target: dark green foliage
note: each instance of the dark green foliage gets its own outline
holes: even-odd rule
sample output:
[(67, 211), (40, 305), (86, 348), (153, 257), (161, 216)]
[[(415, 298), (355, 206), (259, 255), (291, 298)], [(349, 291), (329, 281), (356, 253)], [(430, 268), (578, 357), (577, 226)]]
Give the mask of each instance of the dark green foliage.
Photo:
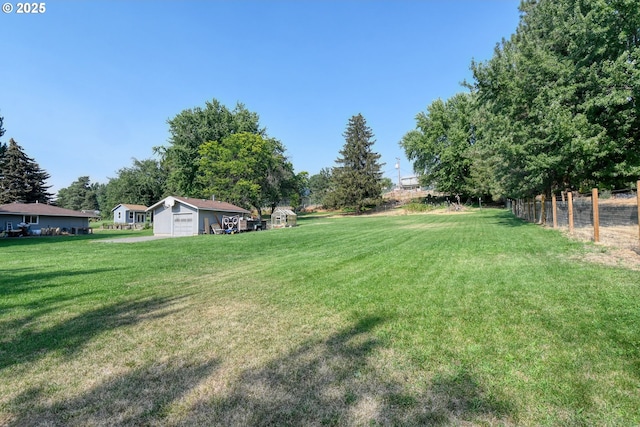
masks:
[(487, 62), (472, 64), (479, 100), (485, 111), (485, 146), (492, 154), (496, 180), (508, 196), (521, 196), (564, 189), (579, 189), (587, 187), (618, 188), (627, 186), (640, 175), (640, 124), (638, 98), (640, 94), (640, 8), (637, 1), (563, 0), (524, 1), (521, 6), (522, 18), (516, 33), (496, 47), (493, 58)]
[(35, 202), (46, 203), (50, 202), (52, 195), (47, 190), (51, 187), (46, 185), (46, 180), (50, 177), (48, 173), (40, 168), (38, 164), (33, 159), (26, 155), (21, 146), (15, 140), (11, 139), (3, 157), (0, 162), (0, 204), (12, 203), (12, 202), (35, 203)]
[(199, 169), (200, 159), (199, 148), (208, 141), (221, 141), (230, 135), (244, 132), (259, 135), (264, 135), (265, 131), (259, 127), (259, 118), (257, 114), (249, 111), (240, 102), (232, 111), (213, 98), (212, 102), (207, 102), (204, 109), (199, 107), (185, 110), (168, 121), (170, 129), (169, 147), (155, 147), (162, 156), (162, 165), (168, 171), (167, 189), (169, 193), (193, 197), (203, 197), (203, 189), (202, 173)]
[[(0, 141), (0, 163), (2, 162), (2, 158), (3, 158), (6, 151), (7, 146)], [(5, 130), (3, 126), (4, 117), (0, 116), (0, 137), (1, 137), (5, 134)]]
[(330, 204), (338, 208), (353, 208), (356, 214), (360, 214), (364, 207), (377, 204), (381, 199), (381, 181), (382, 177), (381, 164), (377, 162), (381, 156), (371, 150), (374, 143), (372, 130), (367, 126), (365, 118), (360, 114), (350, 118), (344, 135), (345, 143), (336, 162), (341, 166), (334, 167), (332, 175), (334, 187), (331, 196)]
[(640, 10), (637, 0), (526, 0), (520, 5), (521, 21), (514, 35), (498, 44), (491, 59), (482, 63), (471, 62), (475, 82), (470, 85), (472, 102), (459, 109), (463, 95), (457, 95), (445, 102), (436, 101), (428, 109), (428, 113), (418, 115), (417, 129), (408, 133), (401, 143), (418, 172), (438, 189), (450, 193), (460, 192), (478, 196), (490, 194), (494, 197), (520, 197), (563, 190), (583, 190), (596, 186), (603, 189), (629, 188), (640, 175), (640, 35)]
[(312, 175), (309, 179), (309, 198), (311, 204), (325, 204), (325, 198), (330, 191), (332, 183), (332, 170), (329, 168), (322, 168), (318, 174)]
[(92, 186), (88, 176), (81, 176), (68, 187), (60, 189), (57, 195), (56, 202), (57, 206), (78, 211), (83, 210), (91, 211), (100, 210), (98, 199), (98, 195)]
[(165, 196), (167, 176), (166, 172), (160, 163), (153, 159), (138, 160), (134, 158), (132, 167), (120, 169), (117, 173), (117, 177), (110, 179), (104, 190), (104, 205), (100, 205), (104, 215), (116, 206), (121, 203), (128, 203), (149, 206), (160, 200)]
[(207, 103), (204, 109), (198, 108), (185, 110), (169, 121), (171, 136), (169, 140), (170, 146), (155, 149), (162, 155), (162, 165), (167, 171), (166, 193), (194, 197), (207, 198), (213, 195), (222, 200), (236, 203), (247, 208), (254, 207), (260, 212), (262, 206), (275, 206), (283, 200), (297, 199), (300, 191), (298, 180), (291, 163), (285, 155), (285, 147), (280, 141), (268, 137), (264, 128), (260, 128), (258, 115), (248, 110), (240, 103), (231, 111), (215, 99)]
[(416, 117), (417, 129), (409, 132), (404, 136), (400, 144), (405, 151), (408, 159), (414, 162), (413, 167), (416, 172), (420, 173), (423, 185), (434, 186), (436, 190), (450, 194), (475, 195), (475, 187), (472, 182), (471, 174), (472, 164), (472, 150), (476, 141), (472, 95), (460, 93), (446, 101), (437, 100), (427, 107), (427, 113), (421, 112)]

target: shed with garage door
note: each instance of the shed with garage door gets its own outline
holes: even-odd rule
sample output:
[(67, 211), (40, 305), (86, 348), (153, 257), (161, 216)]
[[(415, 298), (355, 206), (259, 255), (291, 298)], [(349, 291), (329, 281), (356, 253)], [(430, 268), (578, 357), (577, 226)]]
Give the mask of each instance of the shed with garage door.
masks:
[(201, 234), (209, 234), (212, 226), (216, 224), (222, 226), (226, 218), (244, 218), (250, 216), (250, 211), (229, 203), (215, 200), (191, 198), (174, 196), (169, 196), (146, 209), (153, 214), (153, 225), (154, 235), (179, 237), (180, 236), (191, 236)]

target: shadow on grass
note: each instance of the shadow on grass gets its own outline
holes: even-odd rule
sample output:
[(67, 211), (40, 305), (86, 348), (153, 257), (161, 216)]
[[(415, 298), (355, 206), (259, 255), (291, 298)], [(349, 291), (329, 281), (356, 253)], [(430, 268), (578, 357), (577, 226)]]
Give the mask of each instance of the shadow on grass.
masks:
[(503, 211), (498, 215), (494, 215), (495, 223), (501, 225), (509, 227), (518, 227), (523, 226), (531, 224), (530, 223), (516, 216), (509, 211)]
[(49, 326), (42, 327), (36, 322), (23, 324), (21, 330), (0, 341), (0, 370), (14, 365), (35, 361), (53, 352), (57, 352), (64, 356), (76, 354), (93, 337), (105, 331), (135, 324), (144, 320), (160, 318), (173, 313), (169, 306), (179, 298), (151, 298), (112, 304), (83, 313)]
[[(203, 379), (211, 375), (219, 364), (216, 360), (190, 364), (185, 364), (175, 359), (164, 363), (152, 363), (109, 379), (76, 398), (64, 401), (51, 403), (47, 389), (43, 387), (32, 388), (24, 391), (14, 399), (12, 406), (20, 413), (8, 425), (14, 427), (32, 425), (62, 426), (66, 425), (83, 426), (125, 426), (162, 425), (161, 420), (165, 417), (171, 405), (189, 393)], [(29, 411), (19, 411), (26, 406)]]
[(70, 242), (93, 241), (105, 239), (110, 239), (126, 237), (137, 237), (150, 236), (153, 234), (146, 230), (119, 230), (115, 231), (100, 231), (93, 234), (81, 235), (40, 236), (33, 236), (9, 238), (0, 238), (0, 248), (11, 247), (37, 245), (45, 245), (64, 242)]
[(100, 268), (76, 270), (63, 269), (54, 271), (49, 271), (42, 269), (33, 268), (5, 269), (0, 269), (0, 297), (46, 289), (63, 286), (66, 284), (50, 284), (52, 280), (60, 277), (69, 278), (76, 276), (88, 276), (94, 274), (101, 274), (107, 272), (112, 272), (118, 268), (110, 267), (108, 268)]
[(268, 426), (338, 425), (433, 425), (437, 426), (454, 425), (466, 422), (482, 422), (510, 424), (510, 405), (492, 397), (477, 381), (470, 370), (462, 369), (452, 374), (440, 375), (420, 390), (416, 390), (414, 379), (408, 379), (406, 383), (386, 377), (370, 363), (381, 343), (370, 334), (371, 330), (384, 320), (378, 317), (366, 317), (352, 327), (341, 331), (321, 342), (304, 345), (262, 367), (245, 371), (229, 393), (204, 399), (193, 406), (186, 419), (181, 420), (181, 425)]

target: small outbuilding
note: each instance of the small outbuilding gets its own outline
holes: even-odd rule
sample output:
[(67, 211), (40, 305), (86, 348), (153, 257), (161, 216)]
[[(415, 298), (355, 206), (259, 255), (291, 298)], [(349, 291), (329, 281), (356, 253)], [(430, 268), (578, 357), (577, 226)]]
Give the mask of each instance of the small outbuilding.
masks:
[(271, 227), (274, 228), (292, 227), (297, 225), (297, 214), (291, 210), (286, 208), (278, 208), (273, 211), (271, 218)]
[(146, 223), (150, 216), (150, 215), (147, 211), (147, 206), (132, 204), (125, 204), (121, 203), (112, 209), (113, 219), (114, 224), (129, 224), (133, 225)]
[(0, 231), (8, 235), (30, 235), (60, 234), (64, 233), (75, 234), (82, 234), (90, 232), (89, 223), (89, 219), (96, 216), (91, 213), (85, 213), (67, 209), (43, 203), (15, 203), (0, 205)]
[(147, 211), (153, 214), (153, 225), (154, 235), (171, 236), (175, 237), (182, 236), (191, 236), (201, 234), (210, 234), (214, 226), (218, 229), (225, 229), (229, 226), (237, 226), (239, 220), (251, 216), (249, 211), (230, 203), (213, 200), (170, 196), (149, 207)]

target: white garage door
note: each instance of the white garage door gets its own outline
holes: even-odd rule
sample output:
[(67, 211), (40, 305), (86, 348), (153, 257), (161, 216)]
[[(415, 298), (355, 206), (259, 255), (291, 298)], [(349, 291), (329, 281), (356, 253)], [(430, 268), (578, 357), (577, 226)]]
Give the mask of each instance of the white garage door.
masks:
[(193, 213), (187, 213), (185, 214), (175, 214), (173, 217), (173, 236), (191, 236), (193, 233)]

